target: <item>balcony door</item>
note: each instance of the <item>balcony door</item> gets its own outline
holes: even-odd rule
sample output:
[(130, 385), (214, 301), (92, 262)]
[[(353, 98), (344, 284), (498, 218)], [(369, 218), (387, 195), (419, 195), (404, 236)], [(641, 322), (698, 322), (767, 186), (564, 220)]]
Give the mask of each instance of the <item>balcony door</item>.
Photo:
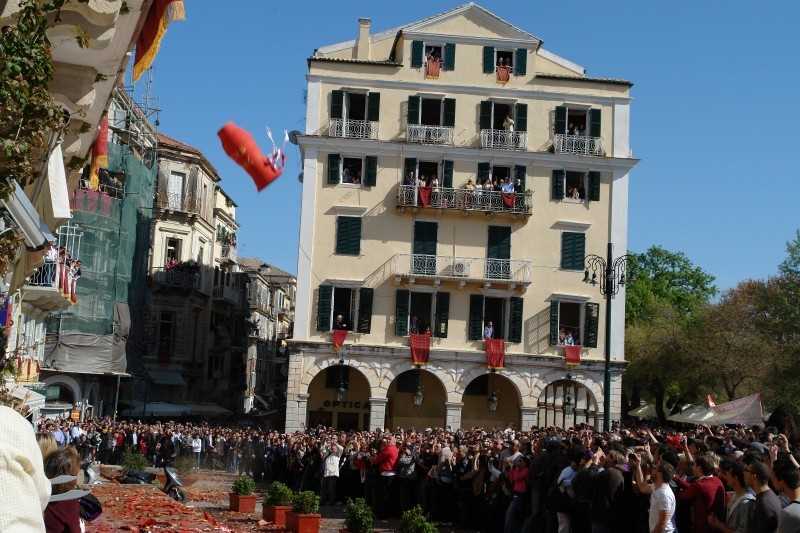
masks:
[(436, 262), (438, 224), (436, 222), (420, 221), (415, 221), (412, 251), (412, 259), (411, 272), (415, 274), (430, 275), (435, 275), (437, 271)]
[(344, 115), (347, 120), (353, 120), (362, 121), (366, 120), (367, 93), (351, 92), (345, 92), (345, 106)]
[(511, 240), (511, 228), (506, 226), (489, 226), (488, 231), (487, 259), (486, 270), (486, 278), (491, 279), (510, 279), (510, 262)]
[(170, 209), (180, 209), (182, 202), (184, 184), (186, 176), (184, 173), (176, 172), (173, 171), (169, 176), (167, 194), (168, 192), (168, 204)]

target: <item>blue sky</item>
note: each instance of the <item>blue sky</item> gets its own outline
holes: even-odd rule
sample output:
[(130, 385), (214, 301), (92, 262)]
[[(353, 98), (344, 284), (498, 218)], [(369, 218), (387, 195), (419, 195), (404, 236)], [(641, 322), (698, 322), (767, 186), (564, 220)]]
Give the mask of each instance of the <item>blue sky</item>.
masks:
[[(634, 81), (631, 144), (641, 162), (631, 175), (629, 249), (640, 252), (654, 243), (683, 252), (717, 278), (718, 287), (729, 288), (744, 279), (771, 275), (784, 256), (785, 244), (800, 225), (800, 181), (795, 157), (800, 148), (797, 55), (800, 45), (796, 22), (800, 14), (800, 3), (736, 1), (673, 2), (609, 1), (601, 3), (566, 0), (557, 2), (483, 1), (483, 6), (543, 39), (546, 48), (586, 67), (590, 75), (622, 77)], [(306, 59), (316, 47), (355, 37), (358, 16), (372, 17), (374, 30), (379, 31), (455, 7), (462, 2), (406, 0), (400, 3), (347, 1), (303, 3), (241, 0), (228, 2), (187, 2), (187, 21), (171, 24), (154, 67), (153, 91), (160, 101), (160, 131), (200, 148), (221, 172), (224, 188), (239, 203), (240, 255), (256, 256), (294, 273), (296, 266), (300, 197), (297, 150), (291, 147), (289, 164), (282, 178), (257, 195), (249, 177), (224, 155), (215, 133), (229, 119), (255, 133), (261, 143), (266, 124), (277, 132), (303, 128)]]

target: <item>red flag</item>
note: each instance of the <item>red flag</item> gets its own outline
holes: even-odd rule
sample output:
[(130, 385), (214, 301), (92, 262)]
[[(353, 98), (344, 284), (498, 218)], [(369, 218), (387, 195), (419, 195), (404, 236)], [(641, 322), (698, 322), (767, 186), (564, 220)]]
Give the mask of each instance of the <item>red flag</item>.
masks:
[(504, 203), (505, 207), (511, 209), (514, 207), (515, 195), (514, 193), (501, 193), (503, 203)]
[(419, 196), (420, 204), (424, 207), (428, 207), (431, 202), (431, 187), (419, 187)]
[(581, 352), (582, 346), (578, 345), (574, 345), (572, 346), (568, 345), (563, 347), (565, 361), (567, 365), (579, 365), (581, 361)]
[(276, 165), (281, 165), (281, 161), (265, 156), (250, 133), (230, 122), (217, 131), (225, 152), (250, 175), (259, 191), (263, 189), (282, 174), (282, 167), (279, 169)]
[(505, 348), (503, 339), (484, 339), (484, 346), (486, 354), (487, 366), (491, 369), (499, 369), (504, 368), (504, 350)]
[(136, 54), (133, 69), (133, 80), (136, 81), (146, 69), (150, 67), (158, 52), (160, 44), (169, 24), (175, 20), (185, 20), (185, 8), (183, 0), (155, 0), (151, 5), (144, 23), (136, 42)]
[(91, 160), (89, 184), (89, 188), (93, 191), (98, 191), (100, 186), (99, 174), (100, 168), (108, 168), (108, 119), (107, 115), (103, 115), (99, 124), (97, 135), (91, 149)]
[(422, 365), (427, 364), (429, 360), (431, 335), (428, 333), (423, 334), (409, 334), (409, 342), (412, 364), (417, 365)]
[(349, 331), (342, 329), (332, 330), (331, 336), (331, 340), (333, 344), (334, 350), (338, 352), (343, 345)]

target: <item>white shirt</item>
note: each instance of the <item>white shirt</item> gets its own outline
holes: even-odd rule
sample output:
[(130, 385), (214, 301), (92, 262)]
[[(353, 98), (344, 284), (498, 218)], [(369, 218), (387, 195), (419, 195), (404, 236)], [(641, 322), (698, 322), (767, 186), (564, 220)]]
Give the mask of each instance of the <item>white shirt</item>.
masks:
[(649, 520), (649, 530), (652, 532), (658, 523), (661, 511), (666, 511), (668, 515), (668, 519), (663, 533), (671, 533), (675, 530), (673, 521), (676, 504), (674, 493), (667, 483), (665, 483), (654, 489), (650, 497)]
[(200, 453), (202, 450), (202, 440), (199, 438), (196, 438), (192, 439), (192, 451), (195, 453)]
[(332, 477), (330, 476), (339, 477), (339, 472), (340, 458), (343, 451), (343, 447), (336, 443), (333, 448), (328, 450), (328, 451), (324, 457), (324, 467), (323, 476), (326, 477)]

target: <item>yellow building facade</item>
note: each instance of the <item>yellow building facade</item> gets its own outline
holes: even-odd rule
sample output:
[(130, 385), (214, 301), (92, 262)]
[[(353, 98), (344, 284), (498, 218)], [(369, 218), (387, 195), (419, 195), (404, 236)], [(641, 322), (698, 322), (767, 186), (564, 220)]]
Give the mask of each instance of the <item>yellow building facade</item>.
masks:
[[(308, 62), (306, 129), (298, 138), (303, 160), (303, 184), (295, 327), (290, 360), (286, 420), (287, 431), (321, 423), (342, 428), (423, 427), (522, 427), (592, 423), (602, 420), (605, 306), (598, 288), (584, 282), (584, 255), (604, 254), (610, 241), (618, 254), (627, 250), (628, 173), (636, 163), (629, 144), (630, 81), (588, 77), (583, 68), (544, 49), (541, 40), (473, 3), (380, 34), (372, 32), (369, 19), (359, 19), (356, 40), (318, 48)], [(618, 418), (624, 352), (624, 288), (611, 303), (612, 418)], [(409, 333), (431, 334), (430, 361), (422, 370), (410, 364)], [(505, 369), (488, 372), (483, 338), (504, 339)], [(343, 350), (333, 351), (330, 331), (342, 325), (349, 330)], [(581, 364), (566, 368), (564, 344), (580, 345)]]

